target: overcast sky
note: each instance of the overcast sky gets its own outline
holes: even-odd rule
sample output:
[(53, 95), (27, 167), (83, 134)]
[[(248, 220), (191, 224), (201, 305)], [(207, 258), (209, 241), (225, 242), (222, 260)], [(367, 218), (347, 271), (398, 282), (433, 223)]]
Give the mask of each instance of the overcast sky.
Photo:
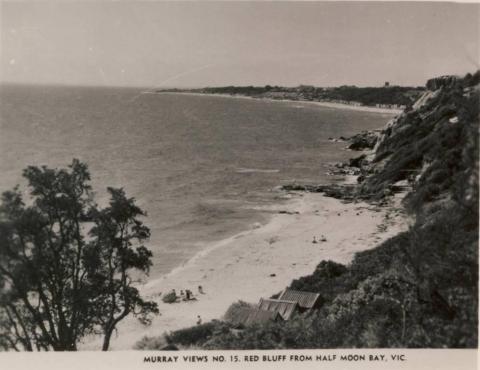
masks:
[(479, 4), (419, 3), (337, 3), (195, 2), (96, 2), (39, 3), (1, 3), (1, 80), (5, 82), (137, 86), (175, 86), (262, 85), (266, 84), (285, 85), (311, 84), (319, 86), (350, 84), (375, 86), (387, 81), (402, 85), (423, 85), (426, 79), (435, 75), (464, 73), (479, 68)]

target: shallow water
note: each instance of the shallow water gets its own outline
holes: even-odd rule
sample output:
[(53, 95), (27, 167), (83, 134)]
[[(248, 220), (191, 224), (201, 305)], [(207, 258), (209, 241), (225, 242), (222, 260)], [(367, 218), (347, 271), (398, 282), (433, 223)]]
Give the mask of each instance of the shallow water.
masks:
[(261, 100), (173, 94), (143, 94), (141, 89), (26, 86), (2, 86), (0, 92), (0, 191), (4, 191), (21, 182), (21, 170), (28, 165), (66, 166), (75, 157), (88, 163), (97, 197), (104, 202), (106, 186), (123, 187), (129, 196), (134, 196), (148, 214), (146, 221), (153, 234), (148, 245), (154, 253), (154, 266), (151, 273), (154, 277), (169, 271), (203, 249), (209, 241), (222, 239), (265, 219), (268, 215), (260, 206), (278, 202), (279, 193), (271, 190), (277, 185), (288, 182), (323, 182), (335, 180), (325, 176), (326, 164), (351, 157), (352, 153), (342, 149), (346, 144), (329, 142), (328, 137), (348, 136), (363, 130), (382, 127), (392, 115), (327, 108), (300, 102), (276, 102)]

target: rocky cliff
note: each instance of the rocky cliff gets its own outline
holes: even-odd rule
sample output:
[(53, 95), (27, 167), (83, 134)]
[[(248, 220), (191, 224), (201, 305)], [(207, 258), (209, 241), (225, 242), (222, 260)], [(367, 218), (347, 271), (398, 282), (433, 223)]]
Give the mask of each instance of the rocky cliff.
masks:
[(430, 79), (427, 81), (426, 86), (428, 90), (433, 91), (440, 89), (441, 87), (448, 88), (454, 87), (459, 81), (461, 79), (457, 76), (453, 75), (444, 75), (446, 76), (442, 76)]
[(424, 191), (426, 186), (433, 193), (432, 197), (447, 196), (461, 177), (462, 171), (468, 171), (473, 164), (465, 162), (469, 149), (478, 146), (476, 130), (478, 122), (478, 73), (470, 77), (462, 78), (448, 76), (430, 80), (426, 83), (429, 91), (425, 92), (409, 111), (405, 112), (389, 122), (380, 134), (369, 164), (363, 167), (363, 180), (359, 189), (359, 195), (374, 194), (381, 196), (388, 192), (389, 187), (399, 181), (407, 182), (418, 193)]

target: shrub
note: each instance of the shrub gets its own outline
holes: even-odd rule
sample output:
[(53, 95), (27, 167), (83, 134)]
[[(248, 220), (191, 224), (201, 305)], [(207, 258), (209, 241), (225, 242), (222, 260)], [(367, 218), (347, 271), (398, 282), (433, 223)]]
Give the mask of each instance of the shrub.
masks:
[(342, 277), (347, 271), (347, 267), (341, 264), (331, 261), (321, 261), (312, 274), (295, 280), (291, 283), (290, 288), (296, 290), (314, 292), (320, 293), (320, 297), (321, 303), (329, 301), (337, 294), (343, 290)]
[(214, 333), (218, 334), (226, 330), (228, 331), (228, 325), (216, 320), (206, 323), (179, 330), (169, 333), (166, 337), (168, 343), (173, 344), (185, 346), (200, 346), (211, 337)]
[(428, 178), (428, 182), (439, 185), (448, 180), (450, 176), (450, 172), (446, 169), (441, 169), (434, 171), (430, 174)]
[(231, 304), (224, 315), (223, 319), (227, 322), (234, 322), (236, 317), (238, 317), (239, 313), (245, 309), (248, 308), (253, 308), (256, 306), (253, 304), (242, 301), (238, 301), (238, 302)]
[(144, 336), (141, 340), (137, 341), (134, 346), (133, 349), (138, 350), (160, 350), (168, 346), (168, 343), (165, 337), (166, 336), (162, 336), (152, 337)]

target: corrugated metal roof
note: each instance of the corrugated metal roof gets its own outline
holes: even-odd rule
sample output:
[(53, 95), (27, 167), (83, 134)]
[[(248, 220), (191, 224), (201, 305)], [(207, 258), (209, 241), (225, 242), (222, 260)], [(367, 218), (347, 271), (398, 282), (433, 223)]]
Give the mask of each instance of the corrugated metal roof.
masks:
[(282, 319), (281, 315), (277, 312), (268, 311), (259, 309), (250, 309), (250, 312), (247, 319), (245, 323), (246, 325), (258, 323), (261, 324), (271, 321), (275, 321), (280, 320)]
[(236, 325), (241, 324), (245, 324), (247, 320), (251, 310), (251, 308), (247, 307), (230, 307), (227, 311), (225, 315), (225, 319), (226, 317), (228, 322), (229, 321)]
[(299, 291), (288, 289), (284, 290), (278, 299), (282, 300), (293, 301), (298, 303), (299, 307), (309, 309), (314, 307), (318, 300), (321, 294), (317, 293)]
[(259, 304), (259, 309), (268, 311), (277, 312), (281, 315), (284, 320), (288, 320), (293, 314), (297, 308), (297, 302), (287, 300), (269, 299), (265, 299), (261, 298)]
[(263, 310), (256, 308), (242, 307), (244, 308), (237, 308), (233, 311), (227, 311), (228, 313), (229, 321), (234, 324), (237, 325), (241, 324), (246, 325), (257, 323), (265, 323), (272, 320), (275, 321), (282, 319), (281, 315), (277, 312)]

